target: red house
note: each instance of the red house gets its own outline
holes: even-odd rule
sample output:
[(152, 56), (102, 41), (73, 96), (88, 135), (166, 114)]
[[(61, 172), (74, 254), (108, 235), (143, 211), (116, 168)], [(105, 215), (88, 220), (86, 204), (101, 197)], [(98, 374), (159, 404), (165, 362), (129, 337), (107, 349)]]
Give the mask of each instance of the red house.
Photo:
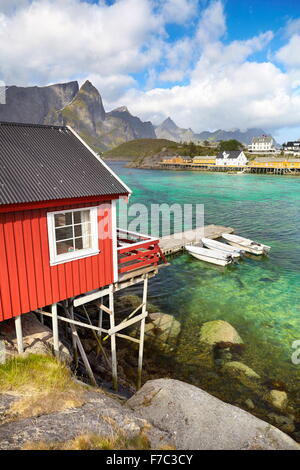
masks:
[(155, 268), (159, 260), (158, 240), (118, 230), (116, 226), (116, 200), (129, 197), (131, 191), (81, 138), (70, 127), (9, 123), (2, 122), (0, 126), (0, 252), (1, 259), (0, 280), (0, 322), (14, 317), (18, 319), (16, 325), (20, 335), (20, 315), (52, 305), (52, 315), (57, 315), (54, 305), (67, 299), (73, 300), (92, 291), (93, 298), (100, 296), (103, 288), (111, 286), (112, 290), (117, 290), (127, 273), (137, 273), (142, 268)]

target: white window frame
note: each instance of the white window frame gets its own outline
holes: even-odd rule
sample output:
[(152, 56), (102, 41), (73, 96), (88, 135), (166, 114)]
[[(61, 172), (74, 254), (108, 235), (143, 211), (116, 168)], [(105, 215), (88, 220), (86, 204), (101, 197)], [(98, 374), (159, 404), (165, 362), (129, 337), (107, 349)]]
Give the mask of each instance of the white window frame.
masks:
[[(98, 225), (98, 206), (94, 206), (90, 207), (84, 207), (73, 209), (56, 211), (47, 213), (48, 235), (50, 258), (50, 265), (53, 266), (64, 263), (80, 259), (99, 254), (100, 252), (99, 248)], [(55, 220), (54, 215), (82, 211), (86, 211), (88, 210), (90, 211), (91, 233), (92, 247), (57, 255), (56, 250), (56, 241), (57, 243), (55, 232)]]

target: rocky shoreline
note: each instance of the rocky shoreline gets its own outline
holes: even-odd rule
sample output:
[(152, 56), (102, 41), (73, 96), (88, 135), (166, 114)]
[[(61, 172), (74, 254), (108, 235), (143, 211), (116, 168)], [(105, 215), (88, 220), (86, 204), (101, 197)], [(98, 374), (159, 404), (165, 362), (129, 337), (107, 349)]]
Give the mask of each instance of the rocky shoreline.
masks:
[[(150, 304), (145, 331), (145, 357), (143, 375), (143, 382), (159, 381), (162, 377), (192, 383), (201, 392), (207, 391), (214, 400), (219, 399), (236, 406), (256, 417), (288, 434), (295, 441), (300, 442), (300, 424), (299, 401), (294, 400), (285, 384), (271, 377), (263, 377), (245, 363), (243, 357), (247, 346), (233, 326), (222, 320), (209, 321), (202, 324), (199, 329), (196, 359), (189, 364), (189, 351), (183, 338), (187, 333), (185, 325), (183, 325), (171, 315), (159, 312), (157, 308)], [(137, 356), (136, 346), (122, 340), (118, 341), (118, 368), (121, 395), (127, 399), (135, 395)], [(93, 336), (82, 329), (82, 340), (98, 382), (105, 390), (110, 390), (111, 375), (109, 365), (101, 353)], [(45, 325), (41, 327), (34, 314), (29, 314), (28, 331), (25, 325), (25, 344), (27, 353), (49, 353), (52, 347), (50, 330)], [(116, 301), (116, 316), (122, 318), (140, 304), (140, 299), (136, 296), (119, 296)], [(0, 331), (0, 362), (14, 354), (14, 340), (9, 334), (7, 325), (6, 332)], [(68, 351), (68, 335), (60, 331), (64, 343), (60, 346), (65, 360), (70, 364), (72, 359)], [(76, 373), (84, 380), (84, 372), (79, 363)], [(89, 305), (89, 313), (92, 318), (95, 307)], [(137, 332), (132, 328), (129, 333), (134, 336)], [(108, 361), (109, 359), (109, 348), (105, 348)], [(26, 337), (26, 331), (30, 333)], [(188, 387), (193, 385), (184, 384)]]

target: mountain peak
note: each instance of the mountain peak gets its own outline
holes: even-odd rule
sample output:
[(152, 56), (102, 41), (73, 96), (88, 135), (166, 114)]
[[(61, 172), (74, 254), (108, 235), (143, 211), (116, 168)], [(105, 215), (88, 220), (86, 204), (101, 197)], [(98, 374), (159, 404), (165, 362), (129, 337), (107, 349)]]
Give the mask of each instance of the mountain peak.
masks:
[(119, 107), (113, 110), (113, 111), (118, 112), (127, 113), (131, 114), (130, 113), (127, 107), (126, 106), (123, 106)]
[(163, 121), (163, 123), (158, 127), (161, 127), (166, 130), (173, 131), (178, 129), (178, 127), (173, 120), (169, 117)]
[(88, 80), (86, 80), (80, 88), (80, 91), (85, 91), (89, 93), (94, 93), (99, 94), (99, 92), (92, 83)]

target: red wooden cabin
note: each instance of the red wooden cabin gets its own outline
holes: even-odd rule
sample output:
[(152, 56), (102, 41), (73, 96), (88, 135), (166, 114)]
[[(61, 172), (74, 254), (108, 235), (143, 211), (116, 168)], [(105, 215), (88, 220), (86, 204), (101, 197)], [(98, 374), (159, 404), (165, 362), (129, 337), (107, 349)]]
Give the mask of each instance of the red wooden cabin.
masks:
[(110, 285), (118, 280), (119, 274), (152, 264), (157, 265), (159, 258), (158, 240), (118, 230), (116, 226), (116, 199), (129, 197), (130, 190), (80, 137), (69, 127), (8, 123), (0, 123), (0, 254), (1, 258), (0, 277), (0, 322), (8, 319)]

